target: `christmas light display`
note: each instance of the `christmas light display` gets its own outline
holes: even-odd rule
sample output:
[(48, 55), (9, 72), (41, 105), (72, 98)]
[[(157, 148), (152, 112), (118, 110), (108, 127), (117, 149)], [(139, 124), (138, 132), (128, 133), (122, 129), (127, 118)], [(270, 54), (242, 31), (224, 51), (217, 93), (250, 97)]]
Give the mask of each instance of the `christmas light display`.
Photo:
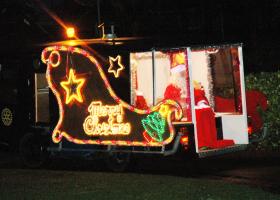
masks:
[[(49, 61), (53, 68), (54, 67), (58, 67), (56, 66), (60, 65), (61, 59), (61, 57), (58, 51), (54, 50), (56, 51), (52, 51), (49, 57)], [(56, 59), (58, 60), (55, 62), (54, 63), (55, 57), (58, 57)]]
[[(123, 119), (123, 109), (121, 105), (102, 105), (102, 102), (98, 101), (95, 101), (90, 104), (88, 111), (90, 114), (85, 120), (83, 124), (84, 130), (87, 135), (97, 136), (100, 135), (126, 135), (130, 134), (131, 128), (131, 127), (130, 123), (122, 123)], [(101, 117), (108, 117), (107, 122), (105, 121), (101, 122)]]
[[(120, 73), (124, 68), (124, 67), (121, 62), (121, 56), (119, 55), (115, 58), (111, 57), (110, 55), (109, 60), (110, 65), (108, 71), (109, 73), (113, 73), (116, 79), (117, 78), (118, 78), (120, 74)], [(115, 66), (115, 64), (117, 61), (117, 66)], [(117, 69), (114, 68), (117, 67)]]
[(156, 112), (153, 113), (153, 114), (146, 116), (148, 117), (142, 120), (142, 124), (145, 129), (150, 136), (155, 140), (159, 142), (162, 142), (163, 139), (162, 136), (164, 132), (165, 128), (165, 123), (166, 125), (165, 119), (161, 117), (160, 113)]
[[(175, 131), (171, 119), (179, 121), (182, 117), (182, 110), (179, 104), (173, 100), (167, 99), (160, 102), (156, 105), (147, 109), (139, 109), (125, 102), (118, 97), (113, 90), (102, 68), (94, 57), (86, 51), (75, 47), (57, 46), (45, 48), (42, 54), (42, 61), (48, 65), (46, 75), (47, 80), (50, 87), (57, 99), (59, 107), (59, 119), (57, 124), (53, 131), (52, 138), (55, 143), (59, 142), (64, 138), (69, 141), (78, 144), (118, 145), (131, 146), (161, 146), (169, 143), (174, 139)], [(61, 59), (65, 59), (72, 55), (72, 59), (79, 59), (79, 66), (68, 66), (67, 62), (61, 62), (59, 66), (54, 67), (50, 55), (55, 51), (59, 52)], [(143, 134), (145, 127), (155, 139), (147, 141)], [(71, 89), (71, 82), (74, 83), (75, 87)], [(66, 90), (66, 101), (62, 100), (65, 95)], [(86, 64), (82, 65), (83, 61)], [(68, 91), (68, 99), (67, 96), (67, 89)], [(77, 102), (74, 104), (70, 103)]]
[(66, 98), (65, 103), (68, 104), (72, 101), (76, 100), (79, 102), (83, 102), (83, 99), (81, 93), (81, 88), (82, 88), (85, 81), (86, 80), (82, 78), (78, 79), (77, 79), (74, 73), (74, 70), (72, 69), (70, 69), (69, 76), (67, 81), (63, 81), (59, 84), (65, 89), (66, 93)]
[(170, 110), (169, 111), (169, 106), (167, 105), (162, 105), (159, 110), (159, 114), (160, 112), (161, 116), (166, 117), (168, 114)]

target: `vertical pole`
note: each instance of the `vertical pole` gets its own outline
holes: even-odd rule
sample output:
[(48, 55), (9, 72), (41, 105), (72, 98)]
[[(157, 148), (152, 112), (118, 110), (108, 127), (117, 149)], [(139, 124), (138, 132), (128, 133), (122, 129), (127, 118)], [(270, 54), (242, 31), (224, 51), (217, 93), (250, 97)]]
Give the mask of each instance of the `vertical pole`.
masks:
[(244, 68), (243, 59), (242, 46), (238, 47), (238, 54), (240, 62), (240, 70), (239, 75), (240, 75), (241, 93), (242, 109), (242, 113), (244, 121), (244, 128), (243, 130), (244, 134), (242, 134), (246, 139), (244, 143), (248, 144), (249, 142), (249, 140), (247, 132), (247, 115), (246, 98), (245, 82), (244, 73)]
[(233, 85), (234, 93), (234, 100), (235, 108), (235, 112), (238, 112), (238, 91), (236, 87), (236, 79), (234, 73), (234, 67), (232, 62), (233, 58), (233, 57), (230, 50), (229, 49), (229, 53), (231, 60), (231, 64), (230, 64), (232, 76)]
[(155, 49), (153, 49), (152, 52), (152, 68), (153, 82), (153, 105), (154, 107), (156, 100), (155, 102), (156, 88), (156, 78), (155, 74), (156, 76), (155, 71)]

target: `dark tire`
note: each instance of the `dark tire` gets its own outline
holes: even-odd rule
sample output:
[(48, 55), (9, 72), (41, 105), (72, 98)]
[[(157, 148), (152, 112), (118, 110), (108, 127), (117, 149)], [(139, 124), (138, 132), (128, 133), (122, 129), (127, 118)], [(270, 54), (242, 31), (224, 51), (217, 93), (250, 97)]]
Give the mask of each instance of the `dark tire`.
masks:
[(24, 135), (20, 141), (19, 150), (20, 155), (23, 162), (24, 166), (35, 169), (36, 168), (40, 168), (46, 164), (49, 158), (49, 153), (47, 150), (47, 148), (49, 144), (48, 140), (45, 135), (44, 137), (38, 133), (28, 133)]
[(107, 156), (106, 157), (105, 161), (108, 168), (110, 170), (114, 172), (122, 172), (126, 170), (130, 161), (130, 155), (129, 153), (117, 152), (109, 152)]

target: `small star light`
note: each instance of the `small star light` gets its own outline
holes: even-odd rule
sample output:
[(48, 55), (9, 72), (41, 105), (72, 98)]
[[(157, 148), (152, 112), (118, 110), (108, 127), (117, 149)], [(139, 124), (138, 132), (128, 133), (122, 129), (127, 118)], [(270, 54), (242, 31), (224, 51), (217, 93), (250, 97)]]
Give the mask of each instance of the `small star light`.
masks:
[[(110, 66), (108, 70), (109, 73), (113, 73), (116, 79), (117, 78), (118, 78), (120, 74), (120, 73), (124, 68), (124, 67), (121, 62), (121, 56), (119, 55), (115, 58), (114, 58), (110, 56), (109, 57)], [(117, 61), (117, 66), (115, 66), (115, 64)], [(117, 67), (117, 69), (115, 69), (113, 68)]]
[(63, 81), (59, 84), (65, 89), (66, 93), (66, 99), (65, 103), (68, 104), (73, 100), (75, 100), (75, 99), (79, 102), (83, 102), (82, 96), (81, 93), (81, 88), (82, 88), (85, 81), (85, 79), (81, 78), (80, 79), (76, 79), (73, 68), (72, 70), (71, 68), (69, 74), (68, 78), (69, 77), (67, 81)]

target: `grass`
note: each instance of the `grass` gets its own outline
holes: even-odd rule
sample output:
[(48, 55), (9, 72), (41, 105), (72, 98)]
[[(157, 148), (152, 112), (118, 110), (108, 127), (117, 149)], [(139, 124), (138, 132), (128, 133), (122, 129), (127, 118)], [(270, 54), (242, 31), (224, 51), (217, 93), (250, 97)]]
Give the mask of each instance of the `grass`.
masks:
[(34, 199), (38, 200), (51, 199), (63, 199), (67, 200), (76, 199), (82, 200), (87, 199), (101, 199), (144, 200), (154, 200), (158, 199), (163, 200), (189, 199), (202, 200), (217, 200), (236, 199), (240, 200), (274, 199), (280, 199), (280, 195), (271, 194), (260, 189), (252, 188), (242, 185), (229, 184), (219, 181), (162, 175), (149, 175), (126, 173), (93, 172), (69, 171), (36, 170), (16, 169), (0, 169), (0, 199), (3, 200), (19, 200), (23, 199), (30, 200)]

